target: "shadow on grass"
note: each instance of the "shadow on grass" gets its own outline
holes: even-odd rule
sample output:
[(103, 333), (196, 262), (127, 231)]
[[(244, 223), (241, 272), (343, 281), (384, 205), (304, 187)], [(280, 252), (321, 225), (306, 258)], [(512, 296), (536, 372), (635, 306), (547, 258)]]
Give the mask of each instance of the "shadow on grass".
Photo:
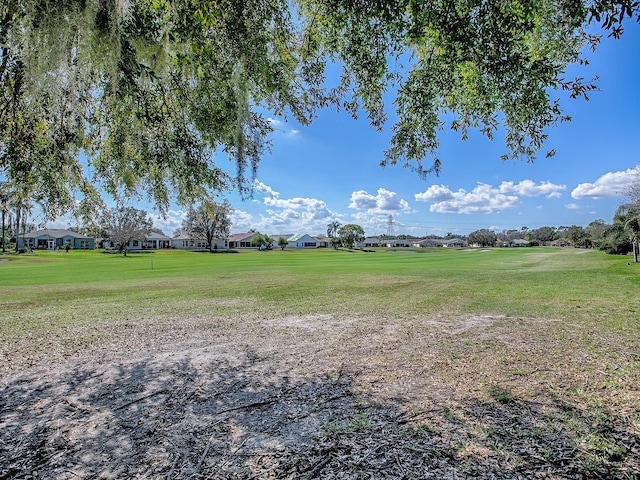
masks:
[(639, 438), (622, 416), (597, 416), (547, 396), (542, 404), (518, 398), (506, 389), (494, 388), (487, 400), (463, 399), (445, 405), (434, 403), (430, 410), (408, 409), (401, 401), (381, 403), (356, 387), (356, 378), (343, 372), (312, 376), (278, 374), (270, 357), (261, 358), (250, 349), (238, 353), (198, 354), (158, 358), (97, 367), (89, 365), (13, 378), (3, 386), (0, 399), (0, 479), (22, 478), (28, 475), (49, 478), (460, 478), (636, 478), (640, 475)]

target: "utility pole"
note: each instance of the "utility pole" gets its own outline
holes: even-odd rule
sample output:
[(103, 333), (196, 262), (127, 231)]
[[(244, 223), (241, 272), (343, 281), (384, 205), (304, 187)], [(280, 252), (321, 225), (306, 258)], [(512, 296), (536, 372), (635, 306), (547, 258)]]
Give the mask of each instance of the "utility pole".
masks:
[(393, 217), (391, 214), (388, 216), (387, 229), (387, 234), (386, 234), (388, 238), (392, 238), (395, 236), (394, 227), (394, 222)]

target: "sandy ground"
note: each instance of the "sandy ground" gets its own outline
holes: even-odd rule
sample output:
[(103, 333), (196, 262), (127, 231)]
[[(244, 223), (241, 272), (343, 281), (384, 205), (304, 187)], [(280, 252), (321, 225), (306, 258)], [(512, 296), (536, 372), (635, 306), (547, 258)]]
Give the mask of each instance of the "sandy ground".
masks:
[[(0, 351), (0, 478), (103, 479), (110, 478), (219, 479), (498, 478), (640, 478), (640, 439), (633, 425), (633, 400), (621, 400), (603, 419), (551, 392), (566, 392), (576, 384), (588, 386), (599, 378), (574, 379), (552, 343), (536, 341), (553, 320), (483, 317), (388, 319), (339, 318), (321, 315), (283, 318), (168, 318), (114, 325), (69, 327), (57, 338), (35, 338)], [(609, 442), (611, 448), (595, 448), (588, 442), (589, 436)]]

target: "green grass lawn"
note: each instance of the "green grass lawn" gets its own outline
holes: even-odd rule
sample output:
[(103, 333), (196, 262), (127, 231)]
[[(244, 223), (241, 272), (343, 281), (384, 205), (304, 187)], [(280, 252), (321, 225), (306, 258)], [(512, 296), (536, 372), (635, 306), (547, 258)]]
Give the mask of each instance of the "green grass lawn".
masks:
[[(353, 376), (356, 387), (380, 402), (374, 388), (410, 388), (415, 411), (425, 416), (421, 428), (458, 438), (457, 460), (489, 450), (501, 465), (548, 461), (548, 467), (562, 469), (568, 454), (584, 478), (633, 478), (640, 470), (637, 453), (640, 437), (640, 265), (628, 264), (630, 258), (576, 249), (526, 248), (518, 249), (465, 250), (437, 249), (368, 252), (325, 249), (306, 251), (295, 250), (217, 254), (171, 251), (122, 255), (92, 251), (52, 252), (0, 256), (0, 357), (8, 372), (94, 351), (88, 362), (99, 360), (102, 352), (128, 352), (154, 348), (156, 343), (180, 350), (194, 345), (202, 335), (210, 345), (220, 345), (233, 351), (264, 346), (264, 359), (278, 351), (280, 360), (322, 376), (327, 365)], [(332, 433), (350, 432), (349, 425), (338, 424)], [(536, 446), (535, 458), (527, 460), (532, 445)], [(568, 448), (557, 450), (558, 438)]]
[(7, 334), (17, 322), (23, 330), (33, 323), (34, 328), (80, 321), (112, 321), (127, 317), (210, 311), (214, 314), (231, 314), (249, 311), (275, 315), (302, 314), (336, 314), (393, 316), (451, 314), (484, 314), (595, 321), (608, 328), (636, 327), (640, 311), (640, 267), (627, 264), (627, 258), (571, 249), (528, 249), (389, 251), (366, 252), (325, 249), (311, 251), (277, 250), (265, 252), (249, 251), (233, 254), (210, 254), (173, 250), (123, 256), (96, 251), (40, 252), (32, 256), (5, 256), (0, 266), (0, 287), (3, 293), (0, 303), (0, 326)]

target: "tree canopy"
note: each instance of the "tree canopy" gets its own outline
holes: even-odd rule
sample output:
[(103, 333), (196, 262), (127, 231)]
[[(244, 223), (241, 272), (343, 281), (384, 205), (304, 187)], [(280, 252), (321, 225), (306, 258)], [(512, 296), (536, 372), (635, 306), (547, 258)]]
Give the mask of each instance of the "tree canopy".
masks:
[(496, 233), (488, 229), (481, 229), (470, 233), (468, 237), (468, 242), (471, 244), (476, 244), (483, 247), (488, 246), (495, 246), (497, 239)]
[[(398, 116), (388, 150), (382, 156), (381, 165), (402, 164), (422, 174), (439, 171), (438, 133), (445, 128), (459, 130), (463, 139), (472, 127), (491, 138), (501, 124), (506, 129), (506, 158), (532, 159), (544, 146), (547, 128), (566, 119), (556, 92), (567, 91), (571, 97), (585, 97), (595, 86), (590, 80), (565, 78), (567, 65), (586, 62), (583, 46), (597, 44), (598, 36), (587, 32), (592, 22), (598, 23), (606, 34), (620, 36), (624, 19), (640, 19), (640, 4), (631, 0), (527, 0), (488, 2), (477, 0), (355, 0), (257, 0), (4, 0), (0, 6), (0, 177), (29, 187), (35, 200), (44, 204), (47, 216), (56, 216), (83, 201), (91, 204), (100, 188), (114, 196), (145, 195), (163, 211), (173, 198), (184, 205), (232, 185), (247, 193), (272, 129), (264, 113), (290, 116), (305, 125), (312, 121), (318, 108), (333, 106), (355, 116), (365, 114), (372, 125), (381, 129), (386, 120), (385, 92), (396, 92), (394, 106)], [(214, 160), (213, 152), (222, 151), (238, 165), (233, 179)], [(342, 71), (338, 85), (326, 84), (327, 62), (341, 65)]]
[(360, 225), (354, 224), (347, 224), (342, 226), (338, 230), (338, 236), (342, 245), (348, 248), (355, 248), (358, 242), (365, 240), (365, 234), (364, 230)]
[(126, 256), (127, 248), (131, 241), (138, 241), (143, 242), (151, 231), (154, 223), (145, 210), (140, 210), (130, 206), (119, 205), (105, 212), (102, 222), (103, 228), (108, 235), (111, 242), (112, 247), (117, 246), (122, 253)]
[(190, 208), (185, 219), (183, 220), (182, 231), (194, 238), (206, 239), (211, 252), (217, 248), (215, 241), (217, 239), (226, 239), (230, 231), (232, 208), (228, 202), (224, 202), (220, 204), (210, 200), (205, 200), (196, 208)]
[(258, 250), (271, 250), (272, 246), (275, 240), (267, 234), (258, 233), (254, 235), (251, 241), (251, 244), (258, 247)]

